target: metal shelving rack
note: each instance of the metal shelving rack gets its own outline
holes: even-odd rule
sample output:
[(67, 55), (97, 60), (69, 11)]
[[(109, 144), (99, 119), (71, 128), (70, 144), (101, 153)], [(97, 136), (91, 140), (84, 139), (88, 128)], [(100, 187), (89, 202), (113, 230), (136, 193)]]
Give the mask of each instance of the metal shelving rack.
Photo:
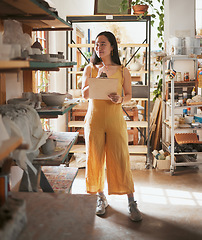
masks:
[[(89, 16), (67, 16), (66, 20), (70, 25), (72, 28), (74, 23), (86, 23), (101, 22), (99, 23), (106, 22), (144, 22), (145, 24), (145, 38), (142, 44), (133, 44), (138, 48), (136, 51), (130, 59), (126, 64), (126, 67), (132, 59), (142, 46), (146, 48), (145, 67), (144, 71), (145, 79), (145, 85), (148, 85), (147, 96), (143, 96), (138, 98), (138, 99), (143, 98), (141, 99), (145, 99), (145, 104), (147, 100), (147, 102), (144, 113), (144, 118), (145, 120), (147, 115), (147, 123), (148, 121), (147, 132), (145, 127), (144, 132), (144, 133), (140, 135), (144, 136), (144, 142), (147, 146), (147, 151), (143, 154), (147, 154), (146, 168), (149, 168), (151, 164), (150, 159), (150, 147), (149, 136), (150, 128), (149, 130), (150, 122), (150, 69), (151, 47), (151, 16), (146, 16), (141, 19), (138, 19), (138, 17), (134, 15), (93, 15)], [(72, 32), (68, 33), (67, 31), (67, 42), (68, 46), (69, 46), (70, 43), (70, 47), (67, 48), (67, 56), (70, 56), (70, 61), (72, 61), (72, 52), (73, 44), (72, 46), (73, 41), (72, 36)], [(70, 85), (72, 88), (72, 75), (71, 75), (69, 80), (68, 73), (67, 76), (67, 83), (70, 79)], [(79, 51), (82, 51), (78, 48), (82, 46), (76, 46)], [(141, 134), (141, 131), (138, 127), (138, 130)]]
[[(172, 61), (173, 63), (176, 61), (193, 61), (195, 62), (194, 67), (195, 74), (195, 78), (196, 80), (198, 66), (197, 65), (197, 58), (192, 58), (185, 55), (179, 55), (175, 56), (168, 56), (163, 58), (163, 75), (162, 96), (163, 100), (162, 107), (162, 119), (165, 120), (167, 116), (166, 115), (166, 107), (170, 108), (171, 116), (171, 127), (170, 127), (165, 123), (162, 124), (162, 143), (163, 149), (171, 153), (171, 160), (170, 171), (171, 175), (174, 175), (174, 172), (177, 166), (195, 166), (202, 163), (202, 162), (198, 161), (188, 161), (186, 155), (194, 155), (200, 153), (198, 152), (182, 152), (176, 153), (175, 150), (175, 141), (174, 137), (176, 131), (174, 127), (174, 120), (175, 110), (182, 110), (187, 107), (194, 108), (201, 107), (202, 105), (182, 106), (175, 106), (174, 95), (175, 83), (174, 85), (175, 80), (173, 78), (171, 81), (171, 102), (169, 103), (167, 102), (165, 97), (166, 89), (165, 83), (166, 83), (165, 75), (166, 65), (167, 61)], [(176, 162), (175, 160), (175, 156), (183, 156), (183, 157), (185, 161), (183, 162)], [(168, 129), (169, 127), (170, 135), (170, 141), (168, 142), (164, 139), (166, 139), (166, 129)], [(202, 130), (202, 129), (196, 128), (191, 128), (191, 125), (190, 128), (185, 128), (186, 130), (189, 129), (193, 129), (193, 131)]]

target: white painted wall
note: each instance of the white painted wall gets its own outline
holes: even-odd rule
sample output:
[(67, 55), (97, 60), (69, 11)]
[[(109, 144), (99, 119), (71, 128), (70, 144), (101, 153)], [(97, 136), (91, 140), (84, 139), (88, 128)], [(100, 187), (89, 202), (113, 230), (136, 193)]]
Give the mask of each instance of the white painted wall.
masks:
[(23, 82), (22, 71), (21, 71), (17, 73), (12, 73), (6, 74), (6, 101), (13, 98), (17, 98), (22, 97), (23, 87)]
[(202, 35), (202, 1), (200, 0), (196, 0), (196, 28), (197, 34), (198, 34)]
[(165, 32), (164, 36), (166, 41), (171, 37), (194, 37), (195, 35), (195, 0), (165, 0)]
[[(59, 17), (60, 17), (65, 20), (67, 15), (93, 15), (94, 13), (94, 0), (84, 0), (86, 1), (80, 0), (73, 1), (71, 0), (51, 0), (52, 4), (51, 6), (55, 7), (57, 9)], [(61, 93), (65, 93), (66, 91), (66, 70), (61, 68), (59, 72), (50, 72), (50, 91), (60, 92)], [(59, 51), (65, 52), (64, 53), (66, 57), (66, 32), (62, 31), (58, 31), (60, 32), (49, 32), (50, 40), (50, 53), (56, 53)], [(53, 130), (58, 132), (62, 131), (66, 131), (66, 114), (65, 116), (61, 116), (60, 115), (58, 119), (51, 120), (51, 125)]]

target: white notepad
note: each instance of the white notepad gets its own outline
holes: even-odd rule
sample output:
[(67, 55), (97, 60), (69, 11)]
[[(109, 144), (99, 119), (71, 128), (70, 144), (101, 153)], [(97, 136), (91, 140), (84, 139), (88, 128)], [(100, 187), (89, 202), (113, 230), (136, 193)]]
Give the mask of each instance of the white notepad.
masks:
[(90, 78), (88, 79), (89, 83), (89, 97), (90, 99), (94, 99), (109, 100), (108, 95), (111, 93), (117, 93), (118, 85), (118, 79), (110, 78)]

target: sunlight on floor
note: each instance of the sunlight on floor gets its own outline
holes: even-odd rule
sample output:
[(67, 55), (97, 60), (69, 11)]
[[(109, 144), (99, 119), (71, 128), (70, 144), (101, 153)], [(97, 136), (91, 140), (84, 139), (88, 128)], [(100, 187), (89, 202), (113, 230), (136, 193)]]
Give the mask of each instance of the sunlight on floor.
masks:
[[(170, 204), (171, 205), (196, 206), (202, 206), (202, 192), (195, 192), (185, 191), (173, 189), (167, 189), (151, 187), (136, 187), (136, 196), (138, 200), (147, 203), (149, 203), (166, 205)], [(74, 180), (72, 191), (73, 194), (86, 194), (85, 187), (85, 179), (79, 178)], [(110, 198), (113, 197), (120, 201), (126, 199), (126, 195), (118, 195), (116, 198), (116, 195), (111, 195)], [(105, 193), (107, 196), (107, 184), (105, 184)]]
[(179, 190), (167, 189), (156, 188), (148, 187), (139, 187), (137, 190), (138, 194), (140, 195), (141, 201), (146, 202), (154, 203), (155, 204), (160, 204), (167, 205), (165, 204), (178, 205), (186, 205), (188, 206), (193, 205), (191, 206), (197, 205), (201, 206), (202, 202), (202, 193), (198, 192), (192, 192)]

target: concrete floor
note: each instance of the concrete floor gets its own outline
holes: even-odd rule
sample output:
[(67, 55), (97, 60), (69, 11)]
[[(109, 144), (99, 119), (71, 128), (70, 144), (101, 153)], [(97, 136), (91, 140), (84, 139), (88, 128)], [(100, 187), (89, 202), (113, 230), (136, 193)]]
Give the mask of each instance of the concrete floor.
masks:
[[(127, 199), (126, 195), (107, 195), (107, 183), (105, 191), (109, 204), (106, 213), (103, 217), (95, 217), (94, 231), (88, 239), (117, 240), (125, 240), (136, 239), (147, 240), (160, 239), (165, 240), (169, 239), (176, 240), (202, 240), (202, 168), (201, 164), (198, 170), (194, 169), (184, 168), (176, 172), (175, 176), (171, 176), (169, 172), (151, 170), (133, 170), (133, 174), (135, 186), (135, 196), (138, 202), (139, 208), (144, 216), (142, 222), (137, 223), (133, 222), (128, 218), (127, 205)], [(80, 193), (85, 194), (85, 169), (79, 169), (79, 172), (73, 184), (72, 192), (73, 194)]]

